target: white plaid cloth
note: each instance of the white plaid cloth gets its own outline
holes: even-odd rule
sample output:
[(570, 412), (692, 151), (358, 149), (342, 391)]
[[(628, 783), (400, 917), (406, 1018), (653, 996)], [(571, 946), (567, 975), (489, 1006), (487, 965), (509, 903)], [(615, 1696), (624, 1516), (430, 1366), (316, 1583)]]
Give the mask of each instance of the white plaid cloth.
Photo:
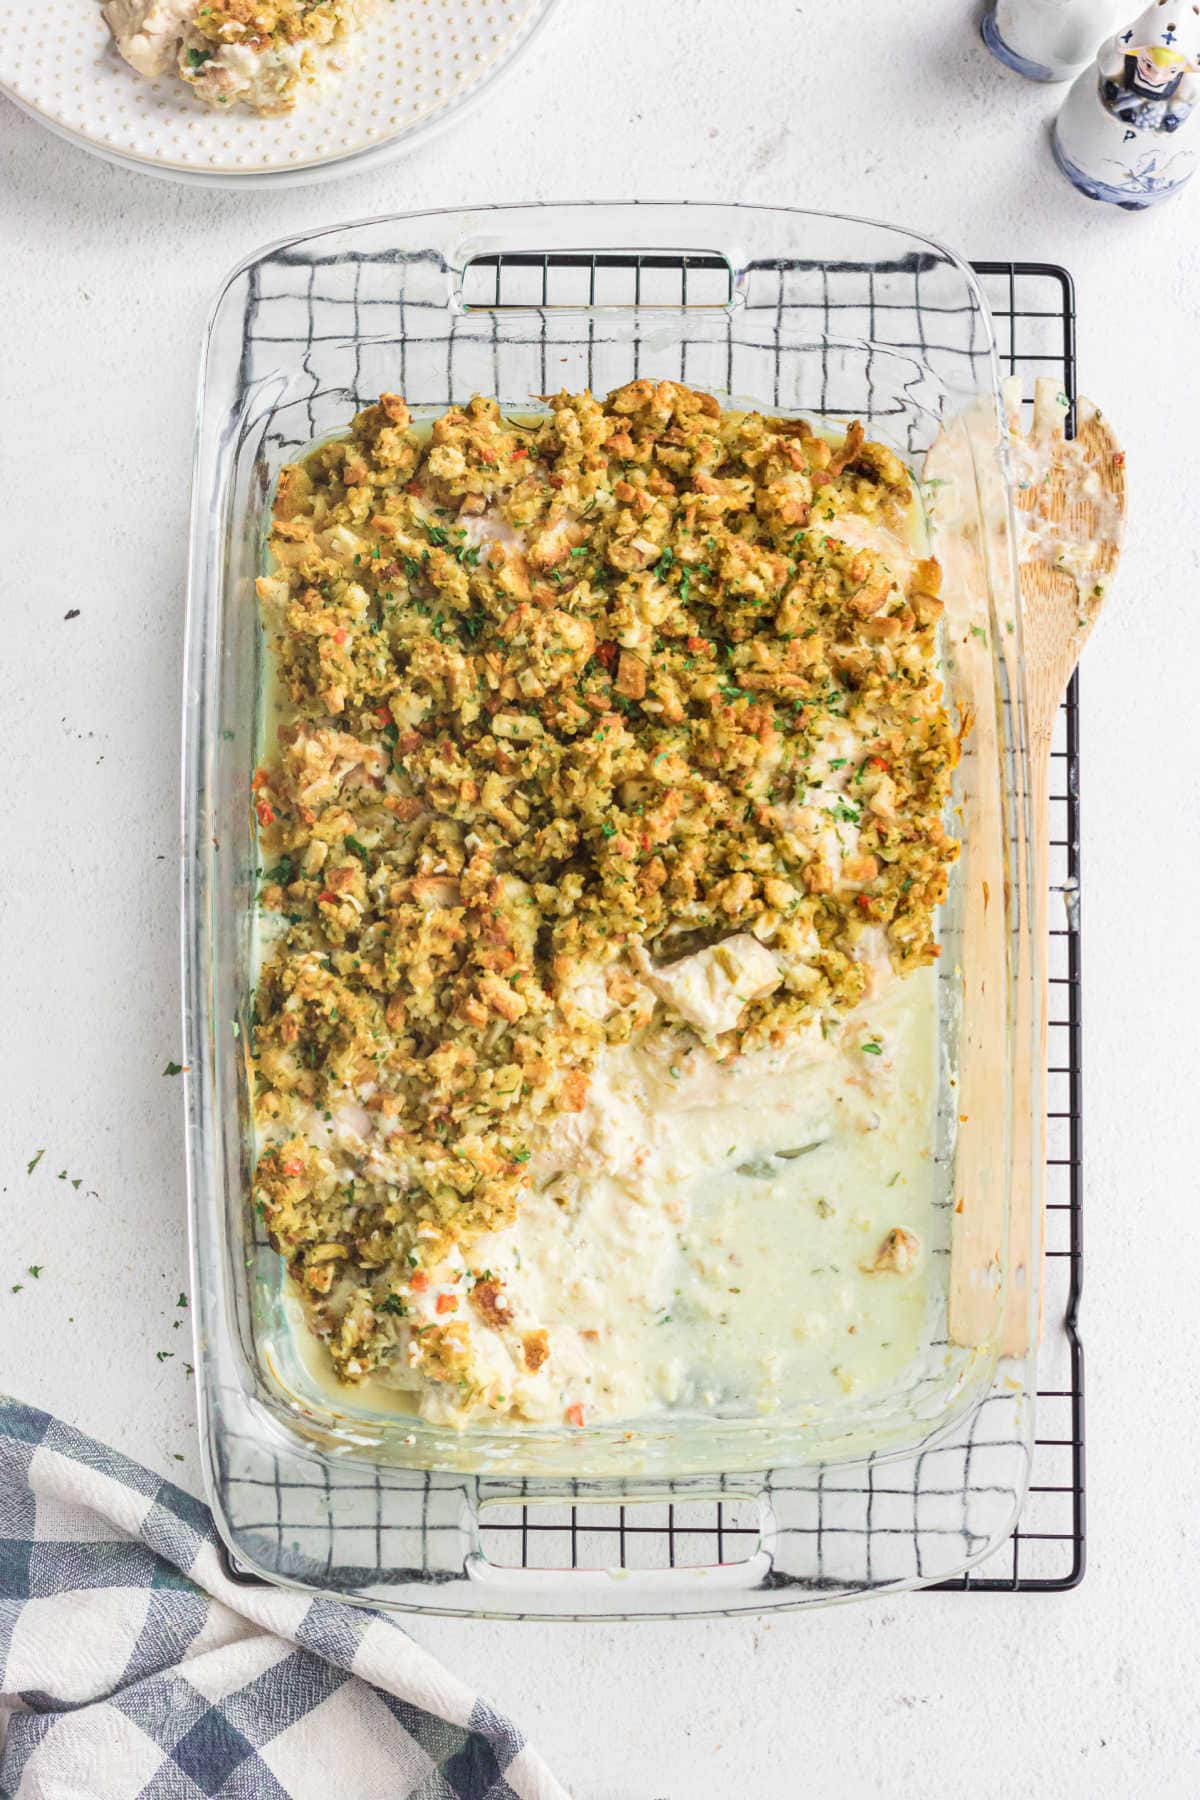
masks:
[(208, 1509), (186, 1492), (44, 1413), (0, 1397), (0, 1800), (464, 1800), (568, 1800), (565, 1792), (515, 1728), (424, 1651), (388, 1616), (332, 1600), (231, 1584), (222, 1573)]

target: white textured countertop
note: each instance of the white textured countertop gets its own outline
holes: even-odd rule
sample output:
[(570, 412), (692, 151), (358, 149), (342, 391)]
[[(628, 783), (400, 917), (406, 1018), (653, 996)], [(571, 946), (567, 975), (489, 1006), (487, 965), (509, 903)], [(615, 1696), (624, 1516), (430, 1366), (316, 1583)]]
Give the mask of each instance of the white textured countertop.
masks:
[(263, 241), (320, 224), (410, 208), (499, 200), (664, 197), (824, 206), (911, 224), (975, 258), (1038, 258), (1067, 264), (1078, 282), (1080, 386), (1110, 412), (1129, 452), (1131, 519), (1123, 570), (1084, 667), (1083, 774), (1089, 1575), (1066, 1597), (915, 1596), (766, 1621), (581, 1628), (416, 1622), (413, 1633), (515, 1716), (582, 1800), (789, 1800), (795, 1796), (1195, 1796), (1200, 1790), (1197, 1574), (1200, 1423), (1196, 1375), (1200, 965), (1186, 947), (1200, 889), (1195, 423), (1200, 413), (1200, 187), (1151, 215), (1129, 216), (1079, 199), (1051, 168), (1045, 131), (1057, 94), (1008, 76), (980, 48), (970, 3), (868, 0), (852, 9), (772, 0), (567, 0), (526, 63), (464, 123), (384, 172), (319, 188), (230, 195), (177, 188), (90, 160), (0, 101), (0, 440), (6, 654), (0, 661), (0, 710), (10, 767), (1, 808), (4, 1105), (0, 1112), (0, 1377), (5, 1387), (196, 1488), (198, 1481), (180, 1292), (187, 1287), (179, 1084), (160, 1073), (180, 1053), (177, 960), (177, 728), (194, 380), (200, 329), (212, 291), (231, 263)]

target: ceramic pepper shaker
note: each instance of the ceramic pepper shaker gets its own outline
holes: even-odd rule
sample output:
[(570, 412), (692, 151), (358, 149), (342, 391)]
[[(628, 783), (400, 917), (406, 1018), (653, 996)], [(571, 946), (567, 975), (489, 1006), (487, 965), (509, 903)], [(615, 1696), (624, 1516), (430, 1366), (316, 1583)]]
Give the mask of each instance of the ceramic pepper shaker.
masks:
[(1053, 131), (1053, 155), (1064, 173), (1085, 196), (1141, 211), (1172, 195), (1189, 180), (1200, 157), (1200, 136), (1193, 118), (1200, 92), (1200, 4), (1190, 0), (1154, 0), (1129, 27), (1114, 34), (1101, 47), (1095, 62), (1076, 79), (1063, 103)]
[(985, 42), (999, 60), (1029, 79), (1050, 82), (1068, 80), (1090, 61), (1099, 43), (1114, 26), (1118, 9), (1113, 0), (990, 0), (980, 28)]

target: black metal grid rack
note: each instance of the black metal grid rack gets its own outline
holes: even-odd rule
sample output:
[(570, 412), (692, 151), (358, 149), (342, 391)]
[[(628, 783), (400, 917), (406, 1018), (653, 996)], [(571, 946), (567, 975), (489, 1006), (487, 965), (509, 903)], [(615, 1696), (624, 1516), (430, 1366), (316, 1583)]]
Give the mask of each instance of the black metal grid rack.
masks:
[[(1036, 1443), (1029, 1494), (1018, 1527), (1004, 1545), (967, 1574), (939, 1585), (950, 1591), (1063, 1591), (1082, 1579), (1085, 1553), (1083, 1357), (1077, 1324), (1082, 1272), (1081, 1035), (1079, 881), (1079, 691), (1073, 681), (1060, 717), (1052, 754), (1046, 1224), (1043, 1336), (1039, 1364)], [(735, 1561), (753, 1552), (761, 1527), (756, 1511), (731, 1478), (726, 1499), (693, 1501), (681, 1482), (677, 1497), (652, 1506), (525, 1505), (517, 1488), (510, 1504), (480, 1520), (486, 1555), (497, 1565), (541, 1569), (682, 1567)], [(542, 320), (527, 340), (542, 392), (555, 384), (545, 317), (556, 310), (644, 303), (706, 308), (727, 306), (733, 295), (733, 272), (720, 257), (623, 252), (485, 255), (467, 267), (462, 296), (468, 310), (487, 310), (499, 321), (508, 308)], [(1074, 296), (1067, 271), (1042, 264), (987, 262), (974, 265), (988, 299), (1003, 369), (1026, 378), (1053, 375), (1075, 401)], [(882, 1470), (871, 1467), (857, 1489), (866, 1509), (853, 1534), (865, 1547), (865, 1587), (882, 1580), (888, 1534), (912, 1536), (913, 1524), (892, 1518), (892, 1503), (911, 1505), (914, 1496), (889, 1490)], [(255, 271), (243, 374), (250, 381), (254, 351), (272, 342), (264, 315), (272, 310)], [(333, 1496), (326, 1477), (325, 1492), (310, 1525), (323, 1539), (328, 1524), (327, 1576), (333, 1577)], [(352, 319), (338, 319), (339, 336), (351, 331), (356, 346), (372, 301), (355, 274)], [(374, 379), (356, 349), (346, 397), (364, 404)], [(823, 1496), (844, 1499), (834, 1471), (818, 1480), (813, 1496), (818, 1541), (823, 1527)], [(300, 445), (317, 434), (313, 418), (291, 420), (275, 443)], [(291, 1529), (275, 1472), (277, 1524), (257, 1527), (281, 1539)], [(431, 1514), (428, 1484), (420, 1509), (421, 1561), (425, 1563)], [(839, 304), (826, 279), (820, 324), (829, 332)], [(876, 297), (871, 283), (869, 321), (847, 321), (848, 327), (874, 337)], [(927, 349), (917, 268), (915, 317), (920, 336), (911, 349)], [(312, 345), (314, 296), (311, 284), (302, 296)], [(381, 1564), (388, 1562), (382, 1551), (376, 1493), (376, 1543)], [(881, 1547), (872, 1570), (872, 1541)]]

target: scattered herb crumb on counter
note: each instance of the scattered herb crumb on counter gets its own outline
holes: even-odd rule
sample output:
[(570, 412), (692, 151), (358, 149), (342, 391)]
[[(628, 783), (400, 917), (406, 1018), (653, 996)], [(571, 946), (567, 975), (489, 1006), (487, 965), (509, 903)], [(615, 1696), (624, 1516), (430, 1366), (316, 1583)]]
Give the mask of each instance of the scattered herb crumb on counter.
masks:
[(339, 1381), (390, 1388), (431, 1421), (631, 1419), (666, 1405), (773, 1405), (789, 1373), (787, 1344), (805, 1347), (822, 1380), (845, 1388), (879, 1379), (919, 1329), (933, 1101), (934, 919), (957, 847), (943, 823), (957, 751), (937, 669), (938, 565), (917, 553), (914, 485), (898, 458), (852, 423), (836, 445), (801, 420), (722, 410), (711, 395), (642, 379), (608, 396), (559, 393), (540, 418), (511, 418), (485, 397), (415, 427), (403, 398), (387, 394), (279, 479), (261, 602), (278, 689), (279, 740), (252, 783), (263, 866), (261, 952), (253, 1047), (259, 1139), (255, 1198)]

